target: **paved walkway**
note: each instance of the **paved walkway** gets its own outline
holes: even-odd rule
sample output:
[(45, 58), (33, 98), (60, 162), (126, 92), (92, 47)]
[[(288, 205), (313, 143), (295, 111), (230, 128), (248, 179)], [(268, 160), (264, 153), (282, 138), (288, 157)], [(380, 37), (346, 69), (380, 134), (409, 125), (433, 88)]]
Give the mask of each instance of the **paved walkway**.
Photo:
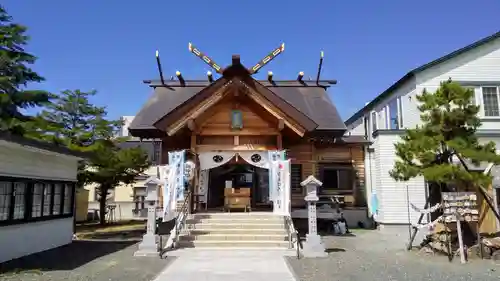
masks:
[(179, 257), (161, 273), (158, 276), (155, 281), (236, 281), (234, 280), (243, 281), (269, 280), (278, 281), (296, 281), (285, 260), (286, 253), (282, 251), (259, 251), (235, 250), (231, 251), (225, 250), (196, 250), (175, 254)]

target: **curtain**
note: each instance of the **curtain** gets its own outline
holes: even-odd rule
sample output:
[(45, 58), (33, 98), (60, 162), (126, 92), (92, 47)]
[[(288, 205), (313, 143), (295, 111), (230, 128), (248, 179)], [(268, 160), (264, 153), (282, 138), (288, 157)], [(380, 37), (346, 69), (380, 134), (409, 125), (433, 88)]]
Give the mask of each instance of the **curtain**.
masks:
[[(268, 152), (268, 160), (270, 163), (270, 167), (272, 166), (272, 162), (280, 160), (285, 160), (286, 155), (284, 150), (279, 151), (275, 150), (271, 150), (269, 151)], [(271, 170), (270, 169), (269, 176), (269, 198), (272, 202), (274, 199), (274, 193), (276, 189), (276, 180), (274, 177), (276, 176), (276, 172), (271, 172)]]
[(201, 202), (206, 204), (208, 200), (207, 200), (209, 177), (209, 170), (201, 170), (199, 176), (199, 180), (198, 189), (199, 187), (198, 193), (201, 195), (199, 199), (200, 201)]
[(241, 151), (237, 153), (242, 158), (249, 164), (253, 165), (254, 166), (262, 168), (269, 169), (269, 155), (267, 151)]
[(221, 151), (219, 152), (207, 152), (199, 153), (199, 157), (200, 167), (201, 170), (206, 170), (218, 167), (223, 165), (230, 161), (236, 154), (236, 152), (232, 151)]

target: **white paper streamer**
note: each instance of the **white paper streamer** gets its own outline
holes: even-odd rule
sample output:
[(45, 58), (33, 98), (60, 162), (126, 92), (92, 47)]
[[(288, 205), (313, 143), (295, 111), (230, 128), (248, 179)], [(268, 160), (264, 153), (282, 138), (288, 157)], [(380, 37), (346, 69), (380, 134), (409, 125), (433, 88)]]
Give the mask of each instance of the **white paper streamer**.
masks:
[(439, 203), (438, 203), (432, 207), (427, 209), (420, 209), (411, 203), (410, 204), (411, 208), (416, 212), (423, 214), (428, 214), (432, 213), (436, 211), (440, 208), (441, 208), (441, 204)]

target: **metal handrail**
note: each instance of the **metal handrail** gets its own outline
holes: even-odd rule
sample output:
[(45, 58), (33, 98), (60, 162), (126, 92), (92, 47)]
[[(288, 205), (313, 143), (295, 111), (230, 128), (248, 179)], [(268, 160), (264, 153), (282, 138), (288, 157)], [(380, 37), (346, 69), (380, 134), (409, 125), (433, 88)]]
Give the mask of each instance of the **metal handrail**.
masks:
[[(295, 228), (293, 222), (293, 221), (290, 215), (289, 215), (284, 217), (284, 218), (286, 225), (287, 233), (289, 237), (289, 249), (296, 248), (296, 253), (297, 259), (300, 259), (300, 252), (301, 246), (299, 233)], [(295, 241), (293, 241), (294, 236), (295, 237)]]
[[(182, 206), (174, 221), (174, 226), (171, 232), (170, 233), (169, 239), (166, 246), (168, 246), (171, 240), (171, 244), (170, 249), (176, 248), (175, 247), (176, 243), (178, 239), (179, 235), (182, 230), (186, 220), (188, 216), (188, 201), (191, 194), (192, 193), (188, 191), (187, 195), (185, 198)], [(166, 250), (160, 250), (160, 258), (162, 258)], [(162, 243), (161, 241), (160, 239), (160, 243)]]
[(292, 234), (294, 231), (293, 227), (293, 223), (290, 216), (284, 216), (284, 220), (288, 237), (289, 247), (289, 249), (293, 248), (292, 239)]
[(173, 242), (173, 247), (177, 241), (179, 235), (182, 230), (183, 227), (188, 216), (187, 217), (188, 209), (188, 204), (191, 193), (189, 190), (184, 200), (183, 204), (175, 220), (176, 224), (175, 225), (175, 236)]

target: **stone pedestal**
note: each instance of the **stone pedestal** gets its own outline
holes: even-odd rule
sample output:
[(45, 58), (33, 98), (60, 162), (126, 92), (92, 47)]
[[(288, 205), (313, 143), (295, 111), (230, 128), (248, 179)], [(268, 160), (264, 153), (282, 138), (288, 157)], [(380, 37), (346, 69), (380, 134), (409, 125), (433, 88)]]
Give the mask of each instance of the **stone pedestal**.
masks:
[(303, 253), (304, 257), (327, 257), (329, 253), (326, 253), (324, 245), (321, 240), (321, 237), (317, 233), (317, 214), (316, 203), (319, 199), (317, 195), (317, 188), (321, 186), (322, 182), (318, 180), (312, 175), (305, 180), (300, 185), (307, 187), (307, 194), (304, 200), (307, 202), (308, 216), (308, 233), (306, 236), (306, 240), (303, 246)]
[(134, 254), (134, 256), (158, 256), (158, 247), (156, 241), (155, 228), (156, 230), (156, 203), (158, 199), (158, 194), (157, 190), (160, 182), (157, 178), (151, 176), (146, 182), (146, 190), (147, 194), (145, 199), (148, 205), (147, 222), (146, 233), (143, 237), (142, 240), (138, 246), (138, 250)]

